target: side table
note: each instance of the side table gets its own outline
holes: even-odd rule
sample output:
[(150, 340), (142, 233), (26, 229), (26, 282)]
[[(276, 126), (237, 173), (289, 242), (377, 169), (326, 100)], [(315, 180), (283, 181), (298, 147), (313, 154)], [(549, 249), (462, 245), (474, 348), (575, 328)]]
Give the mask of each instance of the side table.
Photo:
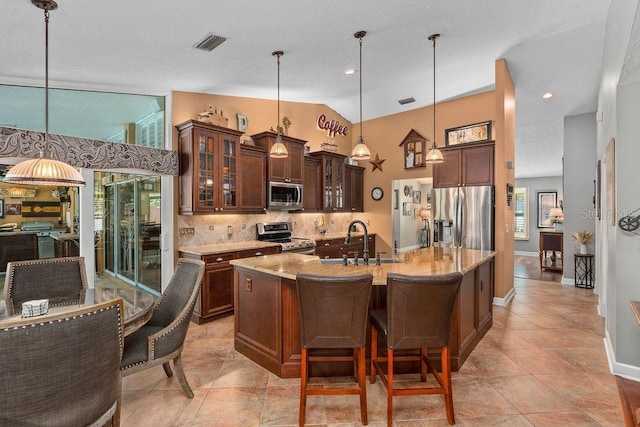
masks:
[(593, 263), (594, 255), (590, 254), (574, 254), (574, 268), (575, 286), (583, 288), (594, 288), (593, 269)]

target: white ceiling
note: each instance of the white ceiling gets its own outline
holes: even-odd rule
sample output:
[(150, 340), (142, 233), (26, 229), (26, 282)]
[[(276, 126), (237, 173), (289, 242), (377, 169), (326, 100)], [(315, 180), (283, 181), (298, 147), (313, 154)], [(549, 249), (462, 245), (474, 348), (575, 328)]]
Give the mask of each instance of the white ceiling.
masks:
[[(112, 0), (108, 1), (58, 0), (59, 8), (50, 14), (50, 85), (55, 87), (163, 95), (175, 90), (264, 98), (276, 98), (276, 63), (270, 52), (281, 49), (281, 100), (326, 104), (351, 121), (359, 122), (358, 76), (345, 77), (344, 70), (358, 67), (358, 41), (352, 34), (360, 29), (368, 32), (363, 41), (363, 117), (367, 120), (432, 104), (432, 46), (426, 37), (435, 32), (442, 34), (437, 43), (437, 101), (494, 89), (494, 59), (505, 57), (516, 86), (516, 177), (556, 176), (562, 173), (563, 116), (595, 111), (601, 68), (604, 24), (610, 0), (404, 0), (400, 2), (385, 0), (237, 0), (224, 2), (149, 0)], [(0, 84), (42, 85), (44, 70), (44, 14), (27, 0), (3, 2), (0, 23), (2, 38)], [(211, 53), (193, 49), (193, 45), (210, 32), (228, 39)], [(413, 96), (417, 102), (402, 106), (396, 101)], [(550, 90), (555, 96), (545, 101), (540, 96)]]

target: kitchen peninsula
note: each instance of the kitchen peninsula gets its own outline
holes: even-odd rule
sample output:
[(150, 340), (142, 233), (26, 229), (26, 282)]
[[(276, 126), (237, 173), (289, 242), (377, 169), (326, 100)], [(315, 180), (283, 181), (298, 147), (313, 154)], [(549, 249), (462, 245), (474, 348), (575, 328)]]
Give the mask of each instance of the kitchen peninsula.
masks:
[[(396, 255), (393, 261), (375, 265), (375, 258), (371, 257), (369, 266), (363, 265), (361, 258), (359, 265), (343, 265), (341, 260), (322, 260), (315, 256), (298, 254), (282, 254), (233, 260), (229, 262), (234, 266), (235, 330), (234, 346), (236, 350), (267, 369), (283, 378), (300, 377), (300, 342), (299, 315), (295, 280), (298, 272), (328, 276), (353, 275), (369, 272), (373, 274), (374, 285), (370, 305), (373, 309), (386, 305), (386, 275), (391, 272), (414, 275), (443, 274), (460, 270), (464, 275), (456, 305), (452, 331), (451, 360), (452, 369), (457, 371), (481, 339), (492, 326), (492, 304), (494, 284), (494, 262), (495, 252), (463, 249), (437, 248), (432, 247)], [(323, 369), (321, 364), (312, 375), (322, 375)], [(345, 373), (349, 372), (349, 366), (345, 366)], [(332, 368), (331, 375), (337, 372)]]

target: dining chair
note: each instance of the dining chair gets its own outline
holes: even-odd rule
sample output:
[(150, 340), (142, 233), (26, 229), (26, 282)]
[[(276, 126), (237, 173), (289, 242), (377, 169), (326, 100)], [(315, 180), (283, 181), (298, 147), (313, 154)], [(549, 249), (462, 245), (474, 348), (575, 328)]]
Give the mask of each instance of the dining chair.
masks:
[[(392, 426), (393, 396), (432, 394), (444, 394), (447, 420), (450, 424), (455, 424), (451, 379), (450, 352), (450, 342), (452, 323), (456, 300), (463, 275), (457, 272), (442, 275), (426, 276), (413, 276), (391, 273), (387, 277), (387, 307), (370, 311), (371, 335), (370, 383), (375, 383), (376, 374), (379, 375), (387, 391), (387, 425)], [(398, 384), (394, 384), (394, 362), (419, 361), (420, 367), (420, 381), (426, 382), (428, 373), (432, 374), (439, 386), (430, 387), (405, 384), (407, 387), (400, 388)], [(427, 354), (427, 349), (439, 349), (441, 361), (441, 373), (435, 370)], [(387, 352), (386, 357), (378, 355), (378, 337), (382, 337), (386, 343)], [(419, 355), (394, 355), (394, 351), (419, 349)], [(386, 361), (386, 374), (382, 364)]]
[(123, 303), (121, 298), (59, 314), (26, 318), (3, 324), (0, 332), (0, 423), (4, 426), (118, 426), (120, 417), (121, 383), (120, 364), (123, 348)]
[(83, 303), (87, 284), (85, 261), (83, 257), (65, 257), (8, 262), (7, 266), (4, 290), (4, 297), (9, 315), (20, 313), (24, 302), (36, 299), (49, 299), (49, 307), (56, 306), (78, 304)]
[(154, 304), (152, 317), (145, 325), (125, 338), (123, 357), (121, 367), (122, 376), (126, 376), (161, 364), (168, 378), (173, 375), (170, 364), (172, 360), (180, 385), (187, 397), (192, 398), (194, 395), (187, 381), (182, 365), (181, 354), (185, 338), (204, 273), (204, 262), (200, 260), (180, 258), (169, 284), (160, 297)]
[[(370, 273), (352, 276), (330, 277), (299, 273), (296, 278), (300, 318), (301, 350), (301, 376), (299, 426), (303, 426), (305, 422), (307, 395), (337, 395), (358, 394), (360, 398), (361, 421), (363, 425), (367, 424), (366, 375), (365, 352), (367, 329), (367, 315), (372, 286), (373, 277)], [(357, 381), (357, 386), (348, 388), (341, 385), (335, 387), (321, 386), (308, 386), (309, 362), (346, 362), (352, 362), (354, 367), (354, 375)], [(350, 349), (350, 355), (328, 355), (326, 349)], [(311, 354), (315, 350), (320, 350), (323, 354)]]

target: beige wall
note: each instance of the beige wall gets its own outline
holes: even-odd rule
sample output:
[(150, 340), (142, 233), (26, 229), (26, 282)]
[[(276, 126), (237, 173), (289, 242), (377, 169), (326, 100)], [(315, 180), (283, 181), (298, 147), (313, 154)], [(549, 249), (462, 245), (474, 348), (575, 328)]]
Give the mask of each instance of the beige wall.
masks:
[[(496, 65), (496, 90), (447, 101), (437, 105), (436, 128), (436, 141), (439, 147), (444, 146), (445, 129), (489, 120), (493, 121), (493, 137), (496, 142), (496, 248), (499, 252), (496, 264), (496, 297), (503, 297), (513, 288), (513, 214), (506, 206), (506, 182), (514, 184), (513, 170), (507, 169), (506, 162), (514, 160), (515, 120), (515, 91), (505, 60), (497, 60)], [(432, 167), (404, 170), (404, 149), (398, 145), (413, 128), (429, 139), (429, 146), (433, 137), (433, 109), (429, 106), (397, 114), (363, 122), (363, 135), (374, 160), (377, 154), (383, 161), (381, 170), (372, 171), (370, 162), (359, 162), (366, 169), (364, 179), (364, 213), (324, 214), (330, 231), (346, 231), (346, 225), (352, 219), (369, 220), (369, 231), (377, 233), (377, 249), (390, 253), (392, 246), (392, 181), (399, 179), (416, 179), (432, 176)], [(231, 215), (179, 216), (174, 227), (195, 227), (196, 236), (175, 236), (179, 246), (253, 239), (256, 222), (282, 220), (296, 222), (297, 235), (314, 233), (314, 222), (319, 214), (290, 214), (278, 211), (270, 211), (265, 215)], [(174, 92), (172, 102), (172, 125), (195, 118), (210, 105), (222, 111), (229, 120), (229, 127), (237, 129), (237, 112), (247, 116), (250, 124), (245, 135), (256, 134), (275, 126), (277, 119), (277, 101), (270, 100), (181, 92)], [(293, 123), (289, 131), (290, 136), (309, 141), (310, 151), (318, 151), (327, 138), (326, 133), (316, 128), (316, 118), (321, 113), (350, 127), (348, 136), (339, 136), (334, 139), (341, 154), (348, 155), (359, 135), (359, 123), (352, 124), (327, 106), (322, 105), (281, 101), (281, 117), (288, 116)], [(370, 196), (371, 190), (377, 185), (385, 191), (383, 199), (375, 202)], [(173, 142), (177, 144), (177, 132), (174, 127)], [(229, 235), (226, 231), (230, 224), (234, 232)], [(505, 225), (509, 226), (509, 233), (504, 233)]]
[[(242, 114), (248, 118), (250, 123), (244, 135), (251, 136), (276, 127), (277, 117), (277, 101), (271, 100), (206, 94), (183, 92), (172, 92), (172, 122), (173, 126), (190, 119), (196, 119), (198, 114), (208, 109), (209, 105), (223, 111), (224, 115), (229, 121), (228, 126), (233, 129), (238, 129), (237, 114)], [(322, 113), (330, 120), (337, 120), (340, 124), (349, 126), (349, 132), (352, 132), (352, 124), (326, 105), (280, 101), (280, 118), (286, 116), (291, 120), (292, 124), (288, 132), (290, 136), (307, 141), (311, 151), (320, 151), (320, 146), (327, 138), (326, 132), (316, 128), (316, 118)], [(340, 135), (335, 137), (334, 143), (338, 145), (340, 153), (346, 155), (350, 154), (351, 146), (351, 133), (344, 136)], [(177, 149), (177, 130), (173, 128), (174, 149)]]
[(508, 167), (508, 162), (515, 163), (515, 87), (510, 75), (505, 59), (498, 59), (495, 64), (496, 80), (496, 89), (495, 108), (496, 112), (495, 131), (495, 198), (496, 202), (495, 217), (495, 248), (497, 252), (495, 271), (496, 277), (495, 284), (495, 297), (504, 298), (513, 287), (514, 279), (514, 237), (513, 233), (514, 219), (513, 208), (506, 205), (506, 189), (507, 183), (515, 188), (515, 170)]
[[(381, 169), (372, 172), (372, 165), (367, 162), (364, 183), (365, 198), (364, 203), (365, 217), (370, 220), (378, 235), (377, 243), (381, 250), (389, 252), (392, 247), (392, 196), (391, 181), (399, 179), (414, 179), (432, 176), (432, 167), (429, 165), (424, 168), (404, 170), (404, 149), (398, 145), (413, 128), (429, 139), (429, 147), (433, 138), (433, 113), (432, 106), (422, 108), (363, 122), (363, 132), (365, 141), (369, 147), (373, 158), (378, 155), (380, 159), (385, 159)], [(436, 111), (436, 141), (439, 147), (444, 146), (445, 129), (495, 119), (495, 93), (490, 91), (437, 104)], [(376, 185), (384, 189), (384, 198), (375, 202), (370, 196), (371, 191)], [(353, 133), (353, 145), (357, 140), (357, 135)]]

